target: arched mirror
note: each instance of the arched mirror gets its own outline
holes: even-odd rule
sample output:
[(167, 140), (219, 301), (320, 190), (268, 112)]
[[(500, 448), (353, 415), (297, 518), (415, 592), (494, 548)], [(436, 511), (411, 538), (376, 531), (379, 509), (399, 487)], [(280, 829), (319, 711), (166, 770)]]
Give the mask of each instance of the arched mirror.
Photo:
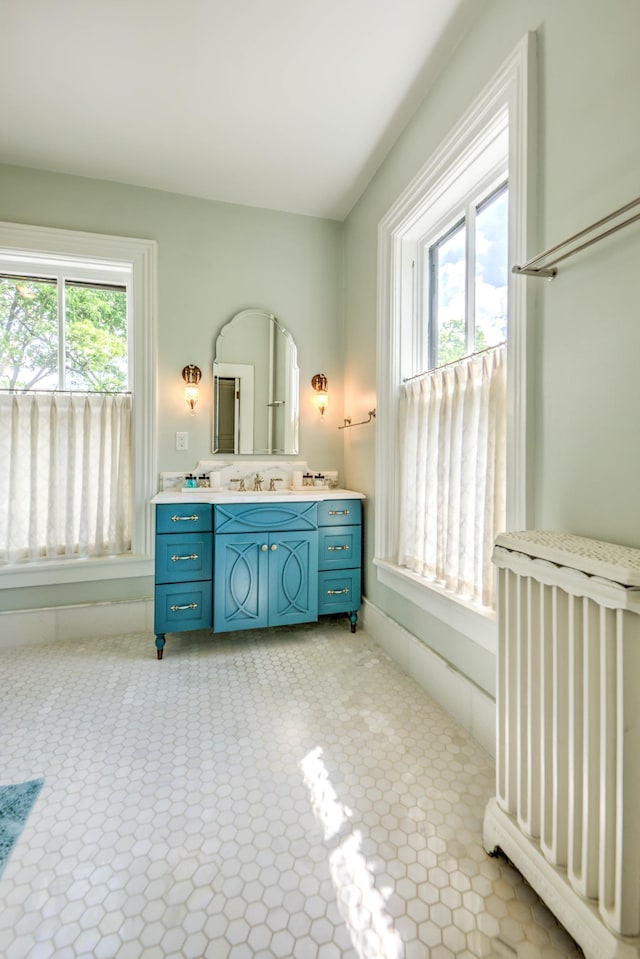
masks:
[(216, 340), (213, 369), (213, 452), (223, 454), (297, 454), (299, 429), (299, 375), (296, 345), (290, 333), (282, 326), (274, 315), (260, 309), (248, 309), (237, 314), (223, 327)]

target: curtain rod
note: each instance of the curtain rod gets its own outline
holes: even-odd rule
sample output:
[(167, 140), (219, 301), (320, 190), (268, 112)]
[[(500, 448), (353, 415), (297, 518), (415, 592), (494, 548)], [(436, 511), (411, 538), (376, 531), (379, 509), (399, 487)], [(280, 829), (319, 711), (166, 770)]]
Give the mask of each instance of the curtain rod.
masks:
[(403, 378), (403, 384), (421, 377), (433, 374), (443, 369), (460, 364), (490, 351), (496, 350), (505, 345), (506, 341), (502, 342), (467, 355), (458, 359), (451, 361), (429, 370), (423, 371), (410, 377)]
[(543, 260), (572, 243), (599, 229), (640, 204), (640, 196), (560, 243), (535, 256), (522, 266), (512, 266), (512, 273), (546, 277), (551, 279), (557, 275), (556, 264), (627, 226), (640, 220), (640, 212), (634, 215), (602, 232), (571, 249), (559, 254), (543, 265), (537, 267), (533, 265)]

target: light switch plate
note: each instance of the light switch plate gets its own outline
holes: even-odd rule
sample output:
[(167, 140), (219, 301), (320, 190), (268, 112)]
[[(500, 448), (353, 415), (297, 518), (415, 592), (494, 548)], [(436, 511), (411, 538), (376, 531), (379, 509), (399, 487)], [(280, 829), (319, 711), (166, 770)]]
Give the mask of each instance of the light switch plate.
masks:
[(176, 440), (175, 445), (177, 450), (188, 450), (188, 432), (181, 432), (177, 431), (175, 435)]

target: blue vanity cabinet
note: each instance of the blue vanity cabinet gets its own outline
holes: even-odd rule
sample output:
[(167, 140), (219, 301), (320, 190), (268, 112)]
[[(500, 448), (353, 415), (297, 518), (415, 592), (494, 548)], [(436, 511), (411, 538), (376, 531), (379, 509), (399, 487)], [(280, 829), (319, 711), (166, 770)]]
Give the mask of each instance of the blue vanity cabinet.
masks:
[(162, 659), (166, 632), (179, 632), (210, 627), (212, 622), (212, 569), (213, 541), (212, 508), (210, 504), (180, 504), (156, 505), (155, 593), (154, 608), (154, 628), (158, 660)]
[(348, 612), (351, 624), (351, 632), (355, 632), (358, 610), (361, 604), (362, 528), (362, 507), (361, 500), (326, 500), (318, 503), (319, 547), (318, 576), (319, 614)]
[(158, 659), (162, 659), (166, 633), (213, 628), (213, 633), (311, 622), (328, 613), (348, 614), (354, 633), (361, 600), (362, 506), (360, 499), (252, 501), (248, 498), (240, 502), (156, 502), (156, 527), (154, 632)]
[(318, 541), (316, 507), (315, 503), (302, 503), (214, 506), (215, 517), (213, 630), (218, 632), (316, 621), (318, 613), (317, 575), (318, 569)]

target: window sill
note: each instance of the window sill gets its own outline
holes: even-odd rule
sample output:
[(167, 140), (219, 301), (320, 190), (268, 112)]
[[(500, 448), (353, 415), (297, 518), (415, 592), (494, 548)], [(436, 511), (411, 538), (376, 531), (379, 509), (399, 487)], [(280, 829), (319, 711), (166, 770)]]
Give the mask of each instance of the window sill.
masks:
[(384, 560), (374, 559), (378, 581), (487, 650), (495, 654), (497, 650), (497, 628), (495, 612), (486, 612), (474, 604), (455, 596), (436, 584), (428, 582), (406, 569)]
[(12, 564), (0, 565), (0, 589), (6, 589), (99, 581), (152, 576), (154, 571), (154, 561), (150, 556), (129, 555), (115, 557), (28, 561)]

